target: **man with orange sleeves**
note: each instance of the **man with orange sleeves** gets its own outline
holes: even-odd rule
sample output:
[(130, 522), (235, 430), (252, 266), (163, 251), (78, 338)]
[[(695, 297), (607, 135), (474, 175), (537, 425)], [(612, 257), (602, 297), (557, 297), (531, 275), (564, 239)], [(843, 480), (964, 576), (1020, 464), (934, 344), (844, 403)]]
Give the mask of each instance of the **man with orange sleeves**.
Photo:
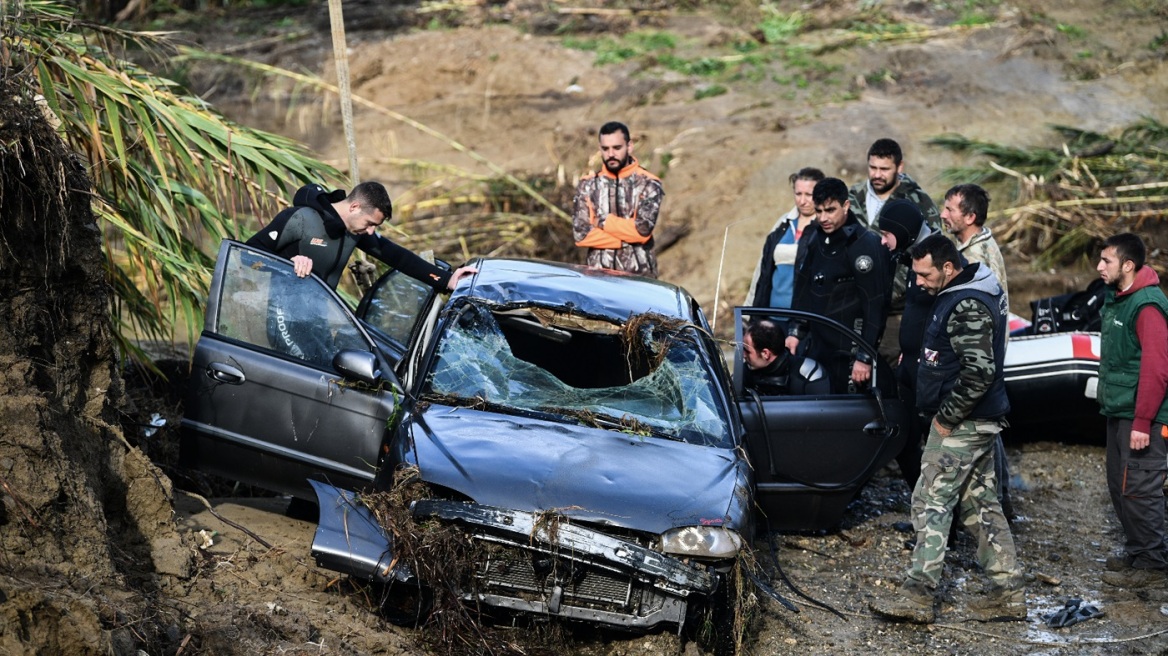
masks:
[(624, 271), (653, 278), (657, 278), (657, 265), (653, 249), (652, 232), (656, 223), (664, 192), (659, 178), (642, 168), (634, 157), (629, 129), (623, 123), (612, 121), (603, 125), (599, 132), (599, 145), (603, 166), (599, 171), (586, 174), (579, 182), (574, 199), (573, 230), (577, 246), (589, 249), (585, 261), (590, 266)]

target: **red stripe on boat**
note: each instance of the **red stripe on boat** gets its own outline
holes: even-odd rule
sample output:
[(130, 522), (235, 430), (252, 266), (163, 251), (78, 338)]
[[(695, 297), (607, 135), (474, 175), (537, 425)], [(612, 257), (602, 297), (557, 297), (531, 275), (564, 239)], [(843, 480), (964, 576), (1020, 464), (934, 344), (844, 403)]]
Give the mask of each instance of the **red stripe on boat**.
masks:
[(1071, 335), (1073, 352), (1073, 358), (1078, 359), (1099, 360), (1099, 355), (1093, 351), (1092, 344), (1092, 339), (1089, 334), (1075, 333)]

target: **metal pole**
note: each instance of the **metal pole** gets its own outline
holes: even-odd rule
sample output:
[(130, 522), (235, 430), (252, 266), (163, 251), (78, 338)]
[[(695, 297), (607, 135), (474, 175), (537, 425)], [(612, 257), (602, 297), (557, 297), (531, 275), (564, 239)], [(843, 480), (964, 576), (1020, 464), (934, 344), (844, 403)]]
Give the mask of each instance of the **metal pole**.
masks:
[(716, 328), (720, 290), (721, 285), (725, 253), (728, 239), (728, 235), (730, 228), (744, 222), (752, 219), (754, 217), (749, 217), (730, 223), (725, 227), (724, 236), (719, 263), (716, 284), (713, 313), (711, 324), (711, 333)]

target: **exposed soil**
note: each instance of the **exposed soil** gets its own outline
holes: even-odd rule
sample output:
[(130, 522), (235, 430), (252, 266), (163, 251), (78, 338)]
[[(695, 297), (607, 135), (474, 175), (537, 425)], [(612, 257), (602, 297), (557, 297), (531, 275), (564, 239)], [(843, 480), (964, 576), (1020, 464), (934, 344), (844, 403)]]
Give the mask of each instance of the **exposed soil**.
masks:
[[(1168, 76), (1163, 50), (1147, 47), (1163, 30), (1165, 7), (1149, 0), (1048, 2), (1026, 0), (1010, 4), (984, 3), (998, 19), (989, 27), (940, 31), (929, 38), (826, 49), (820, 57), (834, 68), (816, 73), (807, 88), (781, 82), (793, 72), (778, 61), (763, 79), (725, 82), (726, 94), (694, 100), (710, 81), (629, 62), (598, 68), (589, 52), (566, 48), (553, 32), (568, 20), (538, 3), (492, 3), (456, 28), (398, 32), (349, 30), (354, 92), (446, 133), (512, 172), (551, 176), (569, 186), (593, 154), (595, 126), (615, 117), (634, 128), (637, 153), (650, 169), (663, 172), (667, 195), (663, 224), (688, 225), (691, 234), (660, 256), (662, 278), (679, 283), (697, 297), (725, 334), (727, 309), (742, 300), (765, 232), (791, 203), (787, 174), (810, 164), (851, 182), (863, 176), (865, 149), (874, 139), (890, 135), (905, 147), (909, 173), (939, 198), (941, 170), (960, 161), (925, 141), (945, 131), (1022, 146), (1057, 143), (1048, 123), (1116, 131), (1144, 114), (1167, 120)], [(175, 397), (134, 383), (124, 403), (102, 317), (100, 278), (92, 216), (54, 206), (58, 223), (44, 230), (8, 220), (10, 201), (5, 197), (3, 291), (0, 423), (0, 653), (423, 654), (416, 632), (392, 626), (372, 611), (376, 596), (315, 567), (308, 555), (314, 523), (284, 516), (285, 500), (260, 496), (172, 468), (180, 405)], [(941, 653), (1126, 654), (1168, 652), (1168, 592), (1121, 592), (1101, 584), (1102, 559), (1117, 550), (1121, 536), (1105, 491), (1102, 447), (1033, 429), (1008, 444), (1018, 513), (1015, 535), (1028, 578), (1029, 621), (989, 626), (961, 621), (962, 608), (983, 584), (969, 539), (961, 535), (947, 562), (940, 624), (929, 628), (889, 625), (870, 616), (866, 601), (895, 587), (908, 563), (907, 536), (892, 525), (907, 520), (908, 492), (893, 471), (883, 472), (852, 506), (840, 530), (823, 535), (774, 535), (775, 559), (798, 588), (840, 611), (842, 618), (806, 604), (781, 584), (777, 589), (800, 606), (798, 615), (760, 598), (760, 618), (746, 651), (761, 654)], [(253, 96), (235, 78), (222, 78), (209, 98), (239, 119), (302, 138), (339, 164), (347, 160), (335, 105), (295, 104), (276, 93)], [(219, 22), (203, 15), (195, 40), (244, 46), (235, 52), (332, 75), (328, 32), (306, 14), (307, 36), (277, 46), (266, 38), (291, 31), (270, 14), (247, 21)], [(476, 163), (411, 128), (371, 111), (357, 114), (362, 177), (409, 186), (385, 158), (426, 159), (479, 170)], [(605, 31), (648, 26), (678, 34), (689, 57), (750, 34), (756, 5), (735, 9), (655, 12), (573, 23)], [(699, 652), (670, 633), (633, 637), (582, 630), (568, 633), (569, 653), (607, 656)], [(1014, 310), (1023, 313), (1030, 299), (1085, 286), (1091, 271), (1033, 272), (1026, 253), (1008, 252)], [(891, 16), (933, 28), (949, 24), (959, 3), (880, 2)], [(831, 40), (840, 21), (862, 3), (827, 1), (802, 6), (814, 28), (800, 38)], [(1049, 630), (1041, 619), (1071, 597), (1095, 603), (1107, 614), (1069, 628)], [(168, 423), (148, 437), (141, 427), (157, 411)], [(526, 29), (481, 22), (508, 12)], [(377, 26), (425, 22), (398, 12)], [(182, 488), (207, 495), (223, 522)], [(772, 562), (766, 538), (755, 542), (761, 562)], [(6, 162), (1, 182), (24, 176)], [(53, 141), (44, 126), (35, 141)], [(200, 531), (215, 533), (205, 549)], [(55, 242), (44, 235), (81, 235)]]

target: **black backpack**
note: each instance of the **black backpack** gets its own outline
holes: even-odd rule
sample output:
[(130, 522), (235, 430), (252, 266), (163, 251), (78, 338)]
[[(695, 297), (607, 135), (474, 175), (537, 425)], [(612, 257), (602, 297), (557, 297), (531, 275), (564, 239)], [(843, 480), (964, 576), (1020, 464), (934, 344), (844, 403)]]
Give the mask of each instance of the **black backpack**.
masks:
[(1028, 334), (1043, 334), (1074, 331), (1099, 331), (1101, 324), (1101, 311), (1106, 290), (1103, 279), (1094, 279), (1085, 290), (1041, 299), (1031, 302), (1032, 316), (1032, 324), (1026, 332)]

